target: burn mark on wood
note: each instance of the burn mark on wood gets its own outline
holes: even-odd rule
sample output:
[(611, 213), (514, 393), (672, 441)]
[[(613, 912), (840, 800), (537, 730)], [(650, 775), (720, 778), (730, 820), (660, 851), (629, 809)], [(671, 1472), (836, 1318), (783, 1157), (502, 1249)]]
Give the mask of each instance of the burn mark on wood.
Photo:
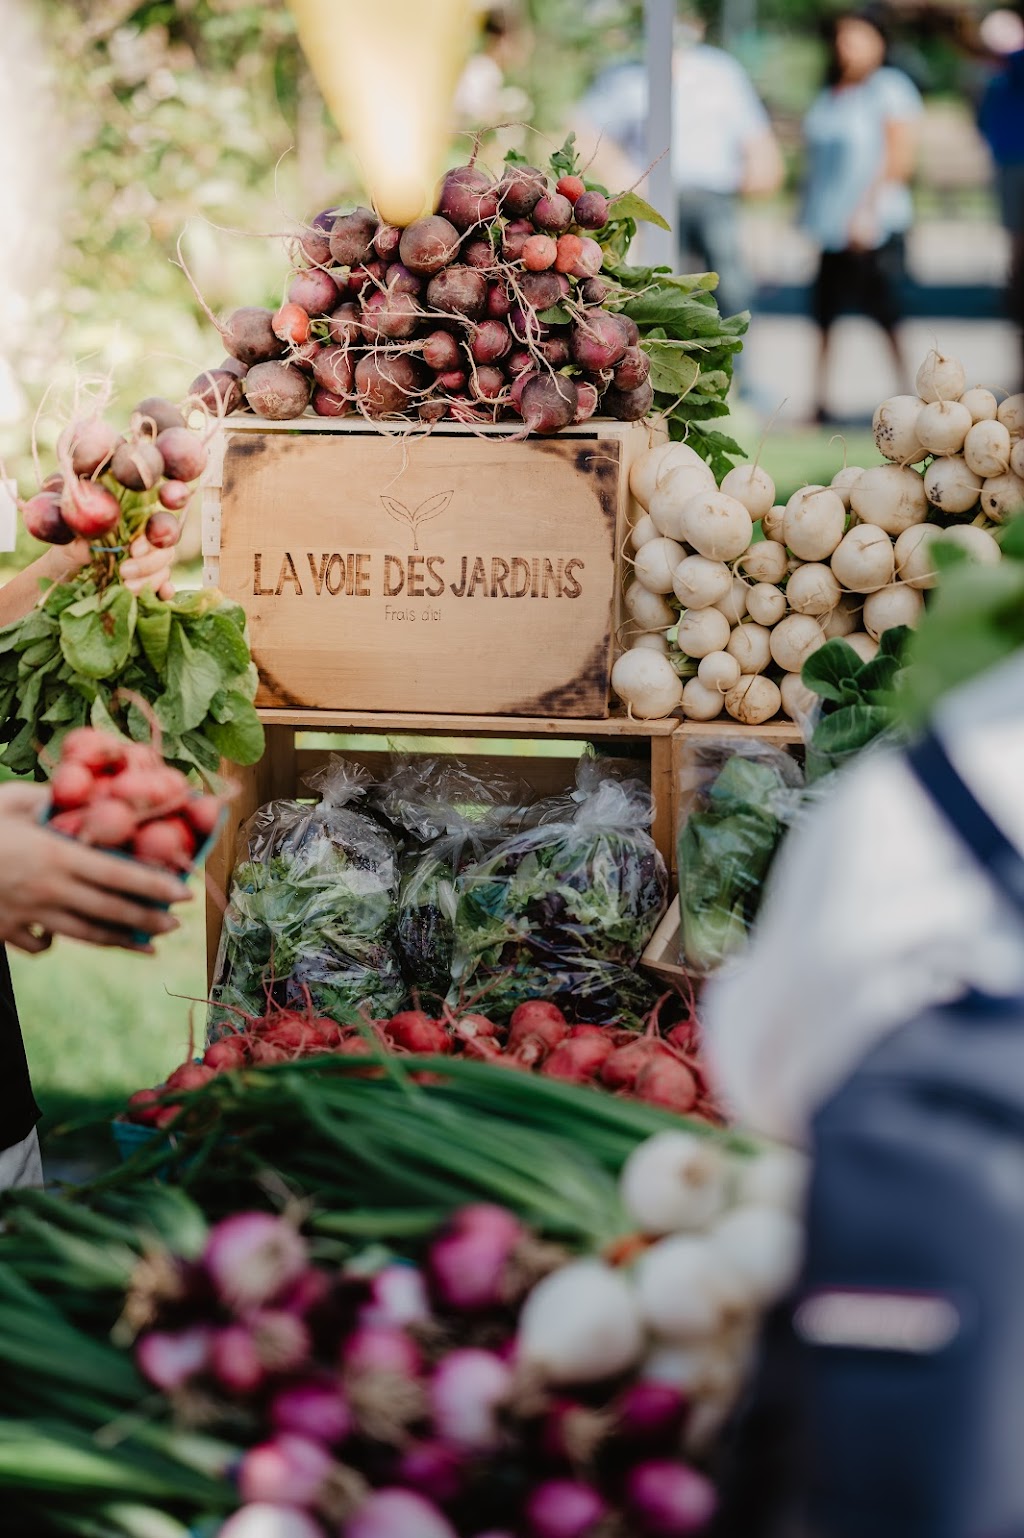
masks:
[(259, 673), (259, 684), (256, 697), (256, 706), (267, 707), (281, 707), (286, 706), (301, 707), (314, 703), (295, 693), (284, 685), (268, 669), (255, 648), (252, 654)]
[(609, 680), (609, 644), (606, 637), (595, 644), (579, 673), (565, 683), (522, 702), (514, 703), (507, 708), (510, 715), (536, 716), (586, 717), (603, 718), (609, 714), (608, 698)]

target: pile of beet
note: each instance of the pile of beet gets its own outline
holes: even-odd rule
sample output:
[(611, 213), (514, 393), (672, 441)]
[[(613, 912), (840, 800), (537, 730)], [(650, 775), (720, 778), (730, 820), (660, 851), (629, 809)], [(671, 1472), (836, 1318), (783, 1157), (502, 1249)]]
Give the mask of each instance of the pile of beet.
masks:
[(517, 1006), (506, 1029), (479, 1013), (450, 1013), (438, 1020), (419, 1010), (405, 1010), (388, 1019), (345, 1025), (306, 1011), (272, 1007), (263, 1018), (238, 1014), (238, 1027), (207, 1046), (202, 1061), (185, 1060), (160, 1087), (140, 1090), (129, 1099), (126, 1117), (142, 1124), (166, 1128), (181, 1111), (174, 1094), (202, 1087), (218, 1074), (252, 1065), (280, 1064), (332, 1052), (358, 1056), (382, 1049), (400, 1056), (463, 1056), (539, 1073), (569, 1083), (592, 1086), (684, 1114), (695, 1114), (716, 1122), (721, 1120), (699, 1061), (699, 1028), (693, 1015), (662, 1033), (655, 1009), (642, 1033), (610, 1026), (569, 1024), (555, 1004), (537, 998)]
[(367, 418), (482, 423), (521, 418), (526, 432), (551, 433), (601, 412), (627, 421), (645, 417), (654, 402), (649, 363), (634, 322), (612, 308), (629, 297), (602, 269), (604, 250), (595, 235), (614, 221), (614, 201), (573, 174), (552, 182), (542, 169), (510, 163), (498, 180), (472, 164), (450, 170), (441, 183), (434, 213), (401, 229), (383, 223), (365, 206), (340, 216), (335, 209), (317, 215), (298, 239), (285, 303), (276, 311), (244, 306), (218, 326), (230, 357), (195, 380), (191, 392), (220, 416), (246, 406), (262, 418), (287, 420), (307, 410), (328, 418), (358, 412)]

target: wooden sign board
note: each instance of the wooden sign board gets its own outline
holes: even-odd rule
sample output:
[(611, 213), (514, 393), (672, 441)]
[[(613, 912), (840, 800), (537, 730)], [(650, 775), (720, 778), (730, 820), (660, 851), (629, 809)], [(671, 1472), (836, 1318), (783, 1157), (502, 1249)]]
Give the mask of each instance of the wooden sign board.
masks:
[(268, 426), (235, 431), (229, 422), (225, 436), (220, 511), (218, 586), (245, 608), (261, 682), (258, 704), (326, 709), (599, 718), (607, 715), (618, 543), (625, 526), (628, 461), (648, 445), (647, 431), (622, 424), (597, 424), (591, 433), (522, 440), (452, 433), (407, 438), (368, 430), (288, 432)]

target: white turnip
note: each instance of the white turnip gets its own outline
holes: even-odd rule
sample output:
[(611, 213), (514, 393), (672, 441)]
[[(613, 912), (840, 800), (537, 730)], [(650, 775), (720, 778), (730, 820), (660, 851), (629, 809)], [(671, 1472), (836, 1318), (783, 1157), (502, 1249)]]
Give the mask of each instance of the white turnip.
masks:
[(781, 620), (786, 611), (787, 603), (786, 595), (776, 586), (769, 583), (761, 582), (754, 585), (748, 592), (746, 598), (747, 612), (756, 623), (770, 628)]
[(960, 398), (960, 403), (968, 409), (974, 422), (997, 419), (998, 409), (998, 403), (995, 395), (989, 390), (977, 386), (964, 392)]
[(995, 523), (1002, 523), (1020, 511), (1024, 503), (1024, 481), (1015, 473), (1009, 471), (1001, 475), (986, 479), (982, 487), (980, 498), (982, 512)]
[(696, 660), (702, 658), (710, 653), (726, 649), (730, 638), (729, 621), (716, 607), (687, 610), (680, 618), (676, 631), (676, 645), (681, 653)]
[(935, 459), (927, 468), (924, 477), (925, 494), (931, 504), (945, 513), (961, 513), (970, 511), (977, 503), (982, 483), (981, 477), (971, 470), (962, 456)]
[[(741, 675), (751, 675), (763, 672), (771, 664), (770, 630), (762, 624), (753, 621), (737, 625), (728, 638), (726, 651), (739, 665)], [(738, 678), (733, 685), (739, 682)]]
[(941, 455), (958, 454), (962, 448), (968, 432), (973, 425), (973, 419), (968, 408), (956, 401), (942, 400), (925, 405), (921, 409), (916, 420), (916, 433), (921, 444), (930, 454)]
[(633, 526), (630, 536), (630, 544), (634, 551), (638, 551), (643, 545), (659, 537), (659, 531), (648, 514), (644, 514)]
[(630, 490), (634, 498), (649, 512), (651, 500), (660, 478), (664, 478), (674, 469), (686, 466), (702, 469), (709, 477), (712, 473), (696, 451), (682, 443), (666, 442), (657, 445), (638, 457), (630, 467), (629, 482)]
[(682, 539), (682, 514), (686, 504), (696, 496), (715, 490), (714, 478), (709, 468), (703, 465), (685, 465), (672, 468), (661, 476), (648, 504), (650, 515), (660, 532), (671, 538)]
[(770, 633), (770, 647), (772, 658), (784, 672), (799, 673), (804, 663), (825, 641), (822, 629), (817, 620), (808, 615), (792, 614), (782, 620)]
[(726, 710), (730, 716), (744, 724), (759, 725), (773, 718), (781, 707), (781, 693), (775, 682), (761, 674), (742, 675), (737, 685), (725, 695)]
[(905, 530), (896, 541), (894, 549), (895, 573), (900, 581), (913, 589), (928, 589), (937, 585), (938, 571), (931, 548), (935, 541), (941, 538), (941, 531), (928, 524), (921, 524)]
[(752, 525), (749, 513), (742, 503), (720, 492), (700, 493), (685, 504), (680, 515), (684, 541), (695, 551), (713, 560), (732, 561), (739, 557), (751, 545)]
[(765, 470), (755, 465), (737, 465), (727, 473), (721, 484), (721, 491), (741, 502), (747, 509), (753, 522), (759, 520), (772, 508), (775, 497), (775, 484)]
[(830, 486), (842, 499), (845, 507), (849, 510), (850, 504), (850, 493), (862, 473), (862, 467), (856, 466), (844, 466), (832, 479)]
[(870, 662), (877, 655), (879, 643), (864, 631), (856, 631), (844, 637), (845, 642), (853, 649), (863, 662)]
[(902, 582), (897, 582), (867, 596), (864, 606), (864, 624), (866, 632), (877, 641), (886, 630), (900, 626), (914, 626), (923, 611), (924, 601), (922, 595), (916, 588)]
[(656, 719), (670, 714), (680, 703), (683, 689), (681, 680), (667, 657), (649, 649), (633, 649), (622, 654), (613, 665), (611, 676), (612, 688), (634, 716), (644, 719)]
[(685, 717), (692, 720), (701, 721), (713, 720), (721, 714), (724, 707), (723, 691), (706, 687), (698, 677), (687, 680), (682, 692), (682, 708)]
[(1003, 474), (1009, 466), (1011, 447), (1011, 435), (1005, 424), (998, 421), (981, 421), (973, 425), (967, 435), (964, 444), (964, 457), (969, 469), (984, 479)]
[(645, 649), (667, 655), (669, 650), (667, 636), (662, 632), (640, 635), (630, 643), (630, 650)]
[(966, 385), (965, 370), (959, 361), (933, 348), (918, 369), (915, 383), (919, 395), (924, 402), (957, 401), (964, 392)]
[(882, 529), (870, 523), (855, 526), (849, 530), (833, 554), (830, 563), (833, 572), (844, 591), (856, 593), (869, 593), (881, 588), (893, 580), (894, 558), (892, 541)]
[(1006, 398), (999, 406), (997, 410), (997, 420), (1007, 428), (1012, 438), (1016, 439), (1024, 434), (1024, 394), (1016, 394)]
[(673, 589), (676, 597), (687, 609), (701, 609), (718, 603), (729, 593), (732, 583), (732, 574), (730, 568), (722, 562), (712, 561), (701, 555), (691, 555), (683, 558), (676, 566), (673, 579)]
[(783, 540), (783, 526), (785, 511), (785, 506), (781, 504), (776, 504), (762, 517), (762, 532), (765, 540), (780, 542)]
[(874, 413), (873, 429), (876, 446), (885, 459), (901, 464), (916, 463), (925, 456), (916, 432), (917, 417), (924, 402), (917, 396), (897, 395), (881, 403)]
[(806, 563), (793, 572), (788, 581), (785, 596), (790, 608), (796, 613), (816, 617), (830, 614), (838, 605), (842, 591), (836, 578), (829, 566), (819, 563)]
[(631, 618), (645, 631), (656, 631), (664, 629), (675, 624), (678, 612), (660, 595), (653, 592), (638, 581), (633, 580), (626, 588), (624, 594), (624, 605)]
[[(727, 651), (718, 651), (707, 654), (700, 660), (697, 672), (697, 679), (704, 688), (720, 695), (725, 693), (737, 683), (743, 671), (735, 656)], [(686, 702), (684, 690), (684, 708)]]
[(928, 505), (922, 477), (912, 469), (895, 465), (884, 465), (866, 469), (851, 492), (851, 507), (862, 523), (875, 525), (894, 537), (911, 525), (925, 521)]
[(828, 558), (840, 543), (846, 524), (846, 508), (840, 495), (829, 488), (813, 485), (798, 490), (787, 502), (783, 525), (783, 536), (786, 545), (794, 555), (805, 561), (820, 561)]
[(740, 624), (746, 614), (746, 595), (748, 590), (746, 582), (738, 577), (733, 579), (731, 591), (714, 607), (725, 616), (731, 627)]
[(791, 720), (800, 721), (812, 715), (819, 703), (819, 697), (803, 683), (801, 676), (795, 672), (783, 675), (780, 686), (783, 713)]
[(753, 544), (739, 559), (738, 566), (754, 583), (778, 584), (786, 577), (788, 565), (788, 557), (785, 543), (767, 538)]
[(970, 558), (980, 563), (989, 565), (996, 564), (1002, 559), (1002, 553), (997, 542), (989, 532), (969, 524), (953, 526), (942, 532), (944, 542), (956, 545), (967, 553)]
[(837, 606), (823, 622), (823, 633), (827, 639), (846, 636), (860, 627), (860, 618), (862, 611), (862, 600), (859, 596), (844, 592)]
[(634, 564), (634, 575), (651, 593), (666, 594), (673, 591), (675, 571), (687, 553), (677, 541), (661, 537), (646, 542), (636, 553)]
[(1024, 439), (1020, 439), (1013, 443), (1011, 450), (1010, 463), (1010, 468), (1016, 476), (1024, 477)]

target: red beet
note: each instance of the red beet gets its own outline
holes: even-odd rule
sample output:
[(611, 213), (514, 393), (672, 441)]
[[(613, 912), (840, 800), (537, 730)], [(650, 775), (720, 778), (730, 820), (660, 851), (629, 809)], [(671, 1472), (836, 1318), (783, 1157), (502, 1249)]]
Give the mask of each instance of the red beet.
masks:
[(388, 260), (394, 257), (398, 251), (402, 231), (398, 227), (387, 224), (380, 224), (373, 238), (373, 245), (378, 257)]
[(163, 430), (156, 439), (155, 447), (162, 456), (164, 472), (169, 479), (191, 482), (197, 479), (205, 470), (208, 460), (208, 451), (200, 436), (184, 427), (176, 427)]
[(619, 420), (632, 421), (639, 420), (648, 415), (654, 403), (654, 391), (649, 378), (633, 390), (622, 390), (613, 385), (604, 393), (603, 402), (608, 413)]
[(434, 274), (452, 262), (459, 248), (460, 239), (458, 230), (445, 218), (435, 215), (414, 221), (402, 233), (399, 249), (402, 263), (415, 273)]
[(180, 409), (172, 402), (162, 397), (147, 397), (138, 404), (132, 414), (130, 421), (131, 431), (135, 434), (145, 434), (154, 437), (159, 433), (170, 428), (182, 428), (186, 425)]
[(320, 387), (316, 386), (313, 392), (311, 403), (315, 414), (324, 417), (341, 417), (350, 413), (352, 408), (349, 402), (342, 397)]
[(511, 347), (511, 335), (508, 328), (498, 319), (489, 319), (480, 323), (473, 337), (470, 348), (475, 362), (483, 364), (492, 364), (504, 357)]
[(495, 267), (495, 255), (494, 248), (488, 240), (478, 239), (467, 243), (461, 253), (463, 262), (472, 268), (485, 271)]
[(272, 325), (274, 312), (267, 308), (246, 306), (232, 312), (222, 330), (224, 344), (229, 354), (248, 367), (283, 356), (287, 346), (274, 333)]
[(83, 476), (92, 476), (110, 461), (120, 441), (120, 436), (114, 428), (96, 416), (89, 419), (73, 423), (61, 433), (57, 446), (59, 455), (69, 454), (74, 473)]
[(199, 374), (189, 387), (189, 398), (212, 415), (221, 416), (228, 415), (237, 410), (244, 400), (241, 377), (225, 369), (215, 369)]
[(451, 169), (443, 178), (437, 204), (437, 213), (445, 217), (460, 231), (465, 231), (482, 222), (493, 220), (498, 211), (499, 201), (498, 188), (489, 176), (475, 167), (464, 166)]
[(22, 506), (22, 514), (27, 532), (35, 539), (52, 544), (66, 544), (75, 538), (75, 532), (65, 521), (61, 512), (61, 495), (59, 491), (44, 491), (39, 492)]
[(96, 538), (110, 532), (120, 521), (120, 505), (115, 496), (105, 487), (98, 482), (73, 478), (65, 485), (60, 504), (60, 512), (64, 522), (74, 533), (89, 538)]
[(609, 222), (609, 201), (603, 194), (595, 191), (585, 191), (576, 201), (573, 208), (573, 220), (579, 227), (587, 229), (600, 229)]
[(356, 343), (362, 338), (361, 309), (356, 303), (349, 301), (338, 307), (329, 318), (327, 323), (328, 331), (331, 341), (343, 345)]
[[(178, 542), (182, 530), (177, 518), (169, 511), (155, 511), (148, 519), (145, 528), (145, 537), (154, 548), (166, 549), (173, 548)], [(182, 484), (177, 482), (169, 482), (170, 485)]]
[(547, 179), (544, 172), (530, 165), (509, 165), (505, 169), (498, 185), (498, 197), (502, 213), (511, 219), (517, 219), (532, 213), (538, 201), (547, 190)]
[(519, 290), (525, 303), (541, 312), (557, 304), (563, 296), (562, 285), (559, 275), (552, 272), (528, 272), (519, 279)]
[(344, 396), (352, 391), (354, 377), (354, 369), (351, 355), (348, 349), (339, 345), (330, 345), (320, 349), (313, 363), (313, 377), (317, 385), (337, 395)]
[(596, 386), (589, 381), (577, 380), (577, 407), (573, 420), (574, 424), (589, 420), (595, 414), (600, 398)]
[(638, 346), (630, 346), (627, 350), (622, 359), (615, 369), (613, 376), (613, 384), (619, 391), (633, 391), (643, 384), (648, 378), (651, 366), (649, 356)]
[(342, 267), (354, 267), (370, 258), (379, 222), (375, 214), (365, 207), (359, 207), (352, 213), (339, 217), (332, 225), (329, 244), (332, 260)]
[(309, 381), (299, 368), (283, 362), (264, 362), (250, 368), (244, 382), (245, 394), (249, 404), (258, 415), (270, 420), (290, 419), (301, 415), (308, 404), (310, 393)]
[(612, 292), (611, 285), (604, 279), (596, 276), (585, 280), (578, 291), (585, 305), (602, 305)]
[(573, 205), (561, 194), (546, 194), (538, 201), (533, 210), (532, 217), (534, 225), (543, 232), (557, 234), (567, 230), (573, 221)]
[(566, 376), (538, 375), (528, 380), (522, 392), (520, 403), (521, 414), (528, 431), (544, 435), (554, 433), (572, 422), (577, 409), (578, 397), (574, 381)]
[(485, 307), (487, 315), (496, 319), (503, 319), (509, 312), (512, 302), (503, 283), (497, 282), (491, 282), (488, 286), (487, 298)]
[[(302, 308), (309, 316), (318, 317), (328, 314), (335, 308), (339, 300), (339, 293), (337, 284), (329, 272), (318, 266), (295, 273), (287, 289), (287, 301)], [(276, 335), (280, 334), (271, 322)]]
[[(143, 437), (130, 441), (123, 441), (116, 450), (111, 461), (111, 474), (125, 489), (140, 492), (154, 488), (164, 474), (165, 467), (162, 455), (156, 443), (151, 439)], [(172, 478), (180, 478), (172, 474)]]
[(170, 480), (162, 483), (158, 492), (159, 501), (164, 508), (173, 512), (181, 511), (187, 506), (193, 494), (193, 488), (183, 481), (175, 480)]
[(506, 386), (505, 376), (500, 369), (493, 366), (485, 365), (477, 368), (470, 378), (471, 392), (475, 398), (486, 401), (496, 400), (500, 397)]
[(337, 216), (334, 210), (327, 210), (317, 215), (311, 220), (301, 236), (299, 242), (303, 252), (310, 264), (314, 266), (327, 266), (331, 263), (330, 232)]
[(585, 369), (599, 371), (613, 367), (622, 359), (630, 345), (626, 328), (618, 316), (602, 311), (590, 312), (573, 327), (571, 335), (571, 345), (574, 361)]
[(93, 775), (85, 765), (71, 761), (59, 763), (54, 771), (51, 781), (51, 795), (53, 806), (59, 810), (63, 810), (83, 807), (90, 801), (96, 788), (96, 782)]
[(462, 356), (457, 339), (449, 331), (437, 330), (429, 334), (423, 341), (421, 348), (423, 358), (429, 367), (439, 372), (458, 367)]
[(487, 280), (479, 271), (463, 264), (456, 263), (447, 267), (431, 279), (427, 289), (427, 300), (430, 305), (439, 310), (473, 319), (483, 315), (487, 296)]
[(505, 226), (502, 235), (502, 252), (507, 261), (518, 261), (521, 257), (526, 241), (531, 238), (537, 233), (532, 223), (526, 219), (518, 219), (511, 222)]
[(603, 264), (604, 254), (599, 242), (584, 236), (581, 240), (581, 248), (576, 261), (570, 270), (571, 274), (579, 280), (588, 281), (595, 279), (600, 272)]
[(697, 1100), (697, 1086), (693, 1075), (687, 1067), (673, 1056), (666, 1053), (659, 1056), (652, 1056), (637, 1075), (633, 1088), (634, 1095), (642, 1101), (684, 1114), (692, 1110)]
[(573, 1037), (561, 1043), (544, 1064), (541, 1070), (544, 1074), (567, 1082), (582, 1083), (590, 1081), (615, 1049), (610, 1034), (605, 1036)]
[(418, 295), (422, 287), (421, 279), (397, 260), (387, 267), (385, 274), (385, 287), (393, 292)]
[(374, 417), (402, 414), (409, 410), (413, 398), (421, 387), (421, 378), (414, 360), (406, 355), (391, 356), (371, 355), (360, 359), (356, 367), (354, 380), (357, 397), (360, 405), (367, 415)]

